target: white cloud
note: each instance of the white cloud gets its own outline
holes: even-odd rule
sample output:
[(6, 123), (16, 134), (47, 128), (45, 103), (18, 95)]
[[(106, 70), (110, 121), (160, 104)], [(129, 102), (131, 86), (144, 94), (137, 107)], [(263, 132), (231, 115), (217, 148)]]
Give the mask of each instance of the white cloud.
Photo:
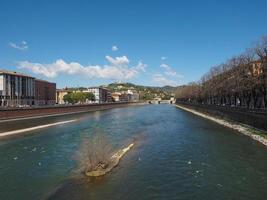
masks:
[(68, 63), (61, 59), (59, 59), (54, 62), (49, 64), (33, 63), (26, 61), (22, 61), (18, 63), (18, 68), (29, 70), (35, 74), (42, 75), (51, 78), (57, 77), (57, 76), (62, 74), (73, 75), (84, 75), (91, 78), (98, 78), (118, 80), (128, 80), (133, 78), (137, 76), (141, 72), (145, 71), (146, 64), (144, 64), (140, 61), (137, 65), (132, 67), (128, 66), (129, 62), (128, 58), (125, 56), (113, 58), (107, 55), (106, 58), (110, 64), (101, 66), (102, 65), (92, 65), (84, 66), (77, 62), (72, 62)]
[(145, 72), (146, 70), (147, 64), (142, 63), (142, 61), (139, 61), (137, 66), (135, 68), (138, 70)]
[(118, 51), (118, 47), (115, 45), (113, 46), (112, 47), (112, 51)]
[(105, 58), (113, 65), (118, 66), (124, 66), (129, 64), (129, 61), (127, 57), (125, 56), (113, 58), (112, 57), (107, 55)]
[(163, 75), (161, 74), (154, 74), (152, 77), (152, 81), (156, 84), (160, 86), (167, 86), (165, 85), (172, 86), (176, 86), (178, 85), (177, 81), (168, 79)]
[(163, 57), (162, 55), (161, 60), (166, 60), (168, 58), (164, 56)]
[(174, 71), (165, 71), (164, 74), (168, 76), (176, 77), (177, 75), (178, 74)]
[(26, 41), (22, 41), (20, 44), (16, 44), (12, 42), (9, 43), (9, 46), (16, 49), (21, 50), (27, 50), (28, 48), (27, 42)]
[(178, 73), (169, 66), (169, 65), (163, 63), (163, 64), (160, 65), (160, 67), (164, 69), (164, 74), (171, 77), (180, 78), (178, 79), (183, 78), (183, 76), (179, 74), (176, 74)]
[(166, 69), (166, 70), (170, 70), (171, 68), (166, 64), (161, 64), (160, 67)]

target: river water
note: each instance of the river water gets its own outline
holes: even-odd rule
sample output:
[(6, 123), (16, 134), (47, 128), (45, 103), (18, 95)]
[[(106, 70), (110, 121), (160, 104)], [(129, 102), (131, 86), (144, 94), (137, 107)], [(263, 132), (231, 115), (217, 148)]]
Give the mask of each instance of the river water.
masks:
[[(34, 121), (37, 125), (77, 118), (76, 122), (33, 131), (22, 136), (0, 141), (0, 199), (6, 200), (27, 199), (69, 199), (73, 200), (80, 199), (190, 199), (231, 199), (254, 200), (267, 198), (267, 149), (262, 145), (236, 132), (207, 120), (181, 110), (171, 105), (148, 105), (144, 106), (132, 106), (77, 115), (65, 116), (53, 118), (44, 118)], [(75, 156), (85, 135), (95, 134), (95, 130), (99, 130), (107, 136), (114, 149), (124, 147), (132, 141), (137, 142), (134, 147), (121, 161), (118, 167), (114, 168), (112, 172), (102, 178), (92, 179), (84, 178), (77, 169), (78, 162)], [(26, 120), (22, 122), (16, 121), (0, 125), (1, 131), (32, 126), (33, 120)]]

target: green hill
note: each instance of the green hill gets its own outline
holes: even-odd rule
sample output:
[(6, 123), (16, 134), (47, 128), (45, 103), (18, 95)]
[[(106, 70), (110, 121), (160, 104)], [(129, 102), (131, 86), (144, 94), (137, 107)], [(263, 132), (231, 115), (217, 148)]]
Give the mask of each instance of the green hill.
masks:
[(140, 95), (140, 99), (143, 100), (148, 100), (152, 99), (156, 97), (160, 97), (163, 99), (169, 99), (169, 98), (174, 96), (175, 90), (176, 92), (177, 87), (167, 86), (162, 87), (146, 86), (137, 85), (130, 83), (112, 83), (108, 85), (104, 85), (101, 87), (104, 87), (108, 89), (113, 92), (118, 92), (130, 90), (133, 90), (139, 93)]

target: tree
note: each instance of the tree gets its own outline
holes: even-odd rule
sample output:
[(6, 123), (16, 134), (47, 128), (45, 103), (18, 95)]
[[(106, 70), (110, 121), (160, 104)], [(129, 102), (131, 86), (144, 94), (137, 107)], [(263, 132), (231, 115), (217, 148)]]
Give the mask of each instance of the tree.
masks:
[(64, 102), (67, 103), (73, 103), (71, 96), (71, 93), (64, 95), (63, 98)]
[(86, 95), (84, 93), (80, 92), (76, 92), (71, 94), (71, 98), (72, 98), (74, 103), (84, 103), (86, 100)]
[(93, 93), (89, 93), (77, 92), (74, 92), (64, 95), (63, 100), (64, 98), (64, 102), (73, 103), (71, 104), (78, 103), (85, 103), (87, 99), (88, 100), (94, 101), (95, 99), (95, 97)]
[(202, 77), (199, 83), (185, 85), (177, 88), (176, 95), (177, 100), (210, 104), (220, 105), (243, 106), (249, 108), (267, 108), (267, 36), (264, 36), (256, 46), (247, 50), (241, 55), (232, 57), (232, 58), (221, 64), (213, 67)]
[(95, 101), (95, 95), (93, 93), (89, 92), (90, 93), (85, 93), (86, 95), (86, 99), (90, 101)]
[(255, 48), (254, 47), (255, 52), (260, 59), (262, 60), (266, 60), (267, 56), (267, 35), (265, 36), (263, 36), (259, 42), (257, 44)]

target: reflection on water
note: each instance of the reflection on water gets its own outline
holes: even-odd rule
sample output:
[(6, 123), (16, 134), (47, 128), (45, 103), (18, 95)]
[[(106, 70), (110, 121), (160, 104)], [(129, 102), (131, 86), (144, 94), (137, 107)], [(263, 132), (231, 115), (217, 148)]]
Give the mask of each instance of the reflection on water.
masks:
[[(220, 126), (214, 123), (177, 109), (173, 106), (167, 105), (150, 105), (146, 106), (121, 108), (103, 111), (74, 116), (81, 119), (74, 123), (36, 131), (39, 133), (5, 141), (0, 142), (0, 199), (146, 199), (264, 199), (267, 195), (267, 165), (266, 148), (254, 141), (229, 129)], [(92, 134), (95, 127), (103, 129), (114, 148), (120, 148), (129, 141), (137, 139), (137, 144), (121, 161), (119, 165), (109, 174), (101, 178), (95, 179), (84, 178), (77, 170), (77, 163), (74, 158), (75, 153), (79, 148), (84, 134)], [(65, 117), (60, 117), (53, 120), (65, 120)]]

